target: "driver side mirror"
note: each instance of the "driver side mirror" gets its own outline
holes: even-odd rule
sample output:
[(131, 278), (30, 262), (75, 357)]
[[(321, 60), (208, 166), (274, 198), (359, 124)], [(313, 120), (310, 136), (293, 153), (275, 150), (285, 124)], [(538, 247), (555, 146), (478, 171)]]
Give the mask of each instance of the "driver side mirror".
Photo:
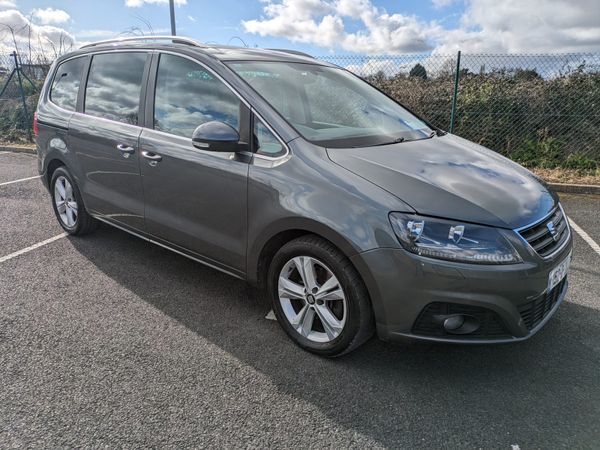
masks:
[(211, 121), (202, 124), (195, 129), (192, 136), (192, 144), (197, 148), (202, 150), (220, 152), (235, 152), (242, 151), (247, 149), (247, 143), (241, 143), (239, 133), (232, 127), (224, 122), (216, 121)]

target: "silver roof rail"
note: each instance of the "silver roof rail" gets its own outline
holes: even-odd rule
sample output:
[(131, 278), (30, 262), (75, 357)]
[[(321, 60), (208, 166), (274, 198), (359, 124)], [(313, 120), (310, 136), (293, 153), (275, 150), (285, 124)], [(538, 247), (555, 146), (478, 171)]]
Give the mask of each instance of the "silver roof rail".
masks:
[(180, 43), (197, 47), (206, 47), (197, 41), (190, 38), (175, 36), (155, 36), (149, 35), (147, 36), (140, 36), (124, 37), (105, 40), (99, 41), (82, 46), (81, 48), (86, 48), (100, 45), (111, 44), (117, 44), (129, 42), (144, 41), (154, 41), (165, 40), (169, 41), (173, 43)]
[(294, 55), (309, 57), (309, 58), (314, 59), (315, 58), (311, 55), (301, 51), (284, 49), (274, 48), (271, 48), (266, 50), (269, 50), (274, 51), (291, 54)]

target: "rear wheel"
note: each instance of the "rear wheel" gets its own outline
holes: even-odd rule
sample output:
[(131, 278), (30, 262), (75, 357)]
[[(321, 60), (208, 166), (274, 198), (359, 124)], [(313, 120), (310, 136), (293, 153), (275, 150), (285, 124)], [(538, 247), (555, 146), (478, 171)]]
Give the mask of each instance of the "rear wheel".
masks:
[(290, 242), (281, 248), (272, 261), (269, 272), (269, 287), (274, 311), (280, 324), (289, 336), (304, 349), (325, 356), (338, 356), (351, 351), (366, 341), (373, 333), (373, 317), (367, 291), (360, 277), (348, 259), (329, 242), (315, 236), (304, 236)]
[(50, 188), (53, 206), (55, 214), (62, 228), (70, 234), (75, 235), (82, 235), (94, 231), (97, 226), (97, 222), (87, 211), (84, 205), (78, 188), (72, 177), (66, 168), (60, 167), (53, 172)]

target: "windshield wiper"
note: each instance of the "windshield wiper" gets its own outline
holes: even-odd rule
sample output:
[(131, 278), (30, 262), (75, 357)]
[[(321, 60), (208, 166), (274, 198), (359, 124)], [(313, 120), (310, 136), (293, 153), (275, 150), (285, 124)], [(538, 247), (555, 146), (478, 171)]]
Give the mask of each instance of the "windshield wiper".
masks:
[(389, 145), (397, 143), (401, 143), (405, 141), (405, 138), (403, 137), (399, 137), (395, 139), (394, 140), (376, 144), (367, 147), (380, 146)]

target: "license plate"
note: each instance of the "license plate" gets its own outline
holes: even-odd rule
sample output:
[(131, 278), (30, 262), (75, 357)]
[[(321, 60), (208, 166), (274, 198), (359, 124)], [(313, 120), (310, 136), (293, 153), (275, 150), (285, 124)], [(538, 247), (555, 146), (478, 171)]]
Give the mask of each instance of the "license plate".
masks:
[(557, 285), (562, 281), (567, 274), (570, 266), (571, 258), (571, 252), (563, 261), (550, 272), (548, 280), (548, 292), (550, 291)]

